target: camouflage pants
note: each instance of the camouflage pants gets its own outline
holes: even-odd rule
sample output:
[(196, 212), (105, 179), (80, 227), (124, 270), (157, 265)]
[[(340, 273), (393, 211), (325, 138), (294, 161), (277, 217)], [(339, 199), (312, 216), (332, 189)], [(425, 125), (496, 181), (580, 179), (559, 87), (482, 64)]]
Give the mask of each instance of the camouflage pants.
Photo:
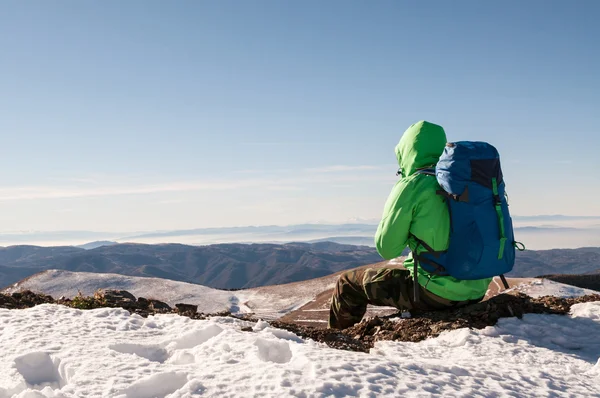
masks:
[(409, 310), (416, 308), (423, 310), (434, 310), (445, 309), (465, 303), (462, 302), (453, 302), (435, 295), (421, 286), (419, 294), (419, 301), (415, 305), (413, 294), (413, 281), (409, 271), (405, 269), (389, 268), (370, 268), (345, 272), (340, 276), (333, 294), (331, 303), (328, 328), (344, 329), (361, 321), (366, 311), (368, 304), (379, 306), (388, 306), (395, 307), (401, 310)]

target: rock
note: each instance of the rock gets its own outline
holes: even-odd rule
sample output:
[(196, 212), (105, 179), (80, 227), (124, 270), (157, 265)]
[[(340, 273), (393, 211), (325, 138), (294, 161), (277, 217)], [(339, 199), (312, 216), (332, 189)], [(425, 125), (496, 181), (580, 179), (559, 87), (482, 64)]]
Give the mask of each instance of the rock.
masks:
[(137, 301), (137, 305), (141, 308), (145, 309), (149, 307), (150, 305), (150, 301), (147, 299), (143, 297), (138, 297)]
[(48, 303), (55, 303), (54, 299), (50, 296), (41, 294), (37, 294), (28, 290), (24, 290), (26, 291), (12, 293), (11, 295), (0, 294), (0, 307), (10, 309), (20, 309), (29, 308), (39, 304)]
[(94, 299), (101, 302), (105, 305), (111, 307), (120, 307), (125, 309), (132, 308), (136, 306), (136, 297), (130, 293), (124, 290), (99, 290), (94, 295)]
[(163, 313), (166, 312), (171, 312), (172, 308), (167, 304), (161, 301), (152, 299), (149, 299), (150, 304), (149, 308), (150, 308), (155, 311)]
[(106, 298), (108, 296), (113, 297), (116, 299), (127, 299), (132, 301), (136, 301), (136, 297), (134, 295), (127, 291), (123, 290), (106, 290), (104, 293)]
[(175, 304), (176, 309), (179, 314), (188, 316), (192, 316), (197, 313), (197, 310), (198, 306), (196, 305), (187, 304), (181, 303), (177, 303), (179, 304)]

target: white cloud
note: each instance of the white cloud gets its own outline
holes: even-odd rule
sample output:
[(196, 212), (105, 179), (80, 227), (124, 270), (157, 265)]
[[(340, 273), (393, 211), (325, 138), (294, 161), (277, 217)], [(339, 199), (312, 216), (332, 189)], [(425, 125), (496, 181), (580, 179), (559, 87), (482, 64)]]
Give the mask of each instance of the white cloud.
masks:
[(371, 165), (331, 165), (333, 166), (328, 166), (317, 168), (308, 168), (304, 170), (308, 172), (321, 173), (349, 172), (352, 171), (370, 171), (379, 170), (383, 169), (383, 166)]
[(357, 171), (378, 171), (386, 169), (394, 169), (394, 166), (372, 165), (331, 165), (322, 167), (306, 168), (297, 170), (286, 168), (288, 169), (280, 169), (276, 168), (267, 170), (263, 169), (247, 169), (234, 171), (234, 173), (241, 174), (265, 174), (263, 175), (297, 172), (312, 174), (335, 173)]
[(237, 181), (204, 181), (172, 182), (157, 184), (98, 186), (91, 187), (87, 186), (19, 186), (0, 189), (0, 201), (6, 201), (40, 199), (52, 199), (105, 196), (129, 195), (173, 192), (200, 191), (213, 191), (228, 190), (251, 187), (252, 186), (264, 186), (266, 181), (258, 180), (241, 180)]
[(169, 200), (164, 200), (156, 202), (155, 203), (155, 204), (160, 205), (169, 205), (185, 203), (187, 202), (187, 200), (179, 199), (167, 199)]
[(126, 176), (104, 176), (100, 179), (82, 178), (65, 179), (54, 184), (11, 186), (0, 188), (0, 202), (27, 200), (41, 200), (99, 197), (109, 197), (116, 196), (209, 191), (214, 192), (247, 189), (259, 190), (265, 192), (308, 191), (316, 189), (323, 189), (322, 185), (326, 185), (330, 188), (334, 185), (342, 185), (348, 188), (357, 187), (363, 182), (393, 184), (394, 176), (390, 173), (352, 173), (340, 174), (341, 172), (358, 171), (375, 171), (382, 170), (383, 166), (363, 165), (354, 166), (342, 165), (336, 165), (321, 168), (307, 169), (297, 175), (291, 177), (287, 175), (275, 175), (252, 178), (240, 178), (215, 180), (211, 179), (201, 180), (150, 182), (142, 177)]

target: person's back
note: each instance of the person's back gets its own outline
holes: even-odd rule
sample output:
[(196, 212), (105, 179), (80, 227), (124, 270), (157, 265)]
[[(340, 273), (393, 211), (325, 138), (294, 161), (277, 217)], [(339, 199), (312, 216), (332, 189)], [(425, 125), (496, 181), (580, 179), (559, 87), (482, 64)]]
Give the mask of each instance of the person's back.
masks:
[[(401, 177), (394, 187), (385, 205), (384, 212), (375, 237), (376, 248), (384, 259), (392, 259), (400, 256), (408, 244), (410, 250), (419, 253), (425, 250), (419, 242), (423, 242), (436, 252), (448, 249), (450, 230), (450, 219), (444, 198), (436, 193), (440, 188), (435, 177), (419, 173), (418, 170), (434, 167), (446, 146), (446, 136), (443, 127), (423, 121), (409, 127), (396, 147), (396, 151)], [(345, 328), (361, 320), (368, 304), (392, 306), (409, 310), (415, 307), (428, 310), (442, 309), (481, 300), (486, 292), (491, 278), (476, 280), (458, 280), (449, 276), (432, 275), (419, 267), (420, 300), (415, 304), (412, 296), (413, 284), (412, 280), (413, 260), (411, 254), (404, 262), (405, 269), (381, 268), (350, 271), (340, 277), (332, 298), (329, 327), (336, 328)]]

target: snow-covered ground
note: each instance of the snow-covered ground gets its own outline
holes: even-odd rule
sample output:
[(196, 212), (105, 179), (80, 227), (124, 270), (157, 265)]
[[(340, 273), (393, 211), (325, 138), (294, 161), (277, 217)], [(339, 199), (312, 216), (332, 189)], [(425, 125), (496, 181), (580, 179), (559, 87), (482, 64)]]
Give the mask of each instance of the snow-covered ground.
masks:
[[(93, 397), (147, 398), (154, 397), (263, 397), (426, 396), (565, 396), (600, 397), (600, 302), (575, 305), (570, 316), (526, 314), (523, 319), (501, 319), (497, 325), (480, 331), (464, 329), (447, 332), (436, 338), (417, 343), (379, 342), (369, 354), (340, 351), (269, 326), (264, 322), (253, 324), (238, 319), (221, 317), (198, 321), (176, 315), (157, 315), (145, 319), (121, 309), (101, 309), (83, 311), (57, 305), (43, 305), (25, 310), (0, 310), (0, 398)], [(48, 271), (23, 281), (11, 290), (27, 288), (58, 296), (74, 296), (79, 291), (87, 295), (99, 288), (125, 289), (137, 296), (160, 299), (171, 304), (178, 302), (198, 304), (200, 312), (215, 312), (228, 309), (240, 312), (251, 311), (270, 319), (296, 308), (332, 286), (335, 276), (291, 284), (238, 291), (222, 291), (197, 285), (154, 278), (142, 278), (108, 274), (74, 273), (66, 271)], [(535, 295), (577, 296), (593, 292), (545, 280), (531, 280), (513, 289)], [(253, 326), (256, 332), (241, 332), (246, 326)]]
[[(32, 276), (4, 290), (5, 294), (25, 289), (48, 294), (55, 298), (64, 297), (74, 297), (80, 292), (84, 295), (93, 295), (97, 289), (121, 289), (129, 291), (135, 296), (161, 300), (173, 306), (178, 302), (198, 305), (198, 312), (211, 313), (226, 311), (234, 313), (253, 313), (256, 317), (269, 320), (277, 319), (297, 309), (314, 300), (320, 293), (333, 288), (338, 277), (337, 274), (305, 281), (233, 291), (224, 291), (200, 285), (157, 278), (137, 277), (114, 274), (106, 274), (49, 270)], [(597, 293), (593, 291), (546, 280), (528, 278), (524, 279), (509, 278), (509, 284), (519, 284), (509, 290), (516, 290), (537, 297), (544, 295), (552, 295), (564, 297), (573, 297)], [(495, 288), (490, 290), (491, 296), (504, 291), (497, 277), (490, 286)]]
[(239, 305), (239, 299), (233, 292), (215, 289), (200, 285), (159, 278), (133, 277), (116, 274), (102, 273), (74, 272), (59, 270), (50, 270), (42, 272), (14, 285), (4, 292), (9, 293), (25, 289), (50, 295), (55, 298), (64, 297), (73, 298), (80, 292), (86, 296), (92, 295), (99, 289), (111, 289), (126, 290), (138, 297), (161, 300), (172, 306), (177, 303), (199, 304), (198, 312), (213, 313), (233, 309), (233, 312), (250, 312), (247, 308)]
[(256, 332), (242, 332), (241, 328), (252, 324), (232, 318), (215, 318), (199, 322), (175, 315), (157, 315), (145, 319), (121, 309), (99, 309), (87, 311), (47, 304), (24, 310), (0, 310), (0, 398), (95, 397), (147, 398), (154, 397), (332, 397), (361, 396), (365, 397), (432, 396), (456, 397), (547, 396), (600, 397), (600, 302), (574, 305), (570, 316), (528, 314), (521, 320), (515, 318), (501, 319), (497, 326), (479, 330), (459, 329), (420, 343), (381, 342), (368, 354), (335, 350), (285, 331), (271, 328), (263, 322), (253, 325)]
[(55, 298), (64, 297), (74, 298), (79, 292), (86, 296), (93, 295), (97, 289), (112, 289), (127, 290), (135, 296), (161, 300), (172, 306), (178, 303), (198, 304), (198, 312), (209, 313), (228, 311), (235, 313), (252, 313), (264, 319), (275, 319), (305, 304), (321, 292), (333, 287), (337, 276), (332, 276), (283, 285), (278, 285), (235, 291), (227, 291), (215, 289), (200, 285), (158, 278), (137, 277), (114, 274), (107, 274), (50, 270), (39, 273), (16, 284), (3, 291), (9, 293), (25, 289), (50, 295)]

